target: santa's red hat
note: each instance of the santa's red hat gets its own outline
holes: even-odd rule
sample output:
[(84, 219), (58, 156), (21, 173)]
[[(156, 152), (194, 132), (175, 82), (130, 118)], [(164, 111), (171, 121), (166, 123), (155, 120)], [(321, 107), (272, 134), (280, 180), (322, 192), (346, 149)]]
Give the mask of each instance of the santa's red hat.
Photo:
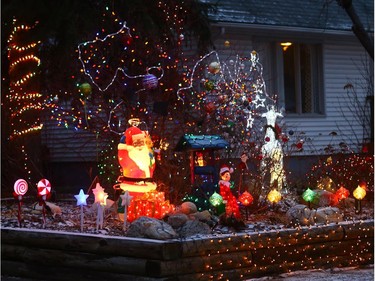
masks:
[(129, 145), (133, 145), (133, 141), (137, 139), (144, 139), (145, 137), (145, 136), (142, 130), (137, 127), (133, 126), (129, 128), (125, 131), (126, 144)]
[(224, 174), (226, 172), (233, 173), (233, 168), (231, 168), (227, 165), (222, 165), (220, 169), (220, 174)]

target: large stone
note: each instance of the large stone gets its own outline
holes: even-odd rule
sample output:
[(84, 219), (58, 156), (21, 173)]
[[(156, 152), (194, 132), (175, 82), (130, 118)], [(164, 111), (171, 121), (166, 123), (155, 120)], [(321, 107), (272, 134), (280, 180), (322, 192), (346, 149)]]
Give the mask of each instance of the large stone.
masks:
[(205, 223), (201, 222), (197, 220), (189, 220), (180, 228), (177, 231), (180, 237), (185, 238), (193, 236), (200, 234), (206, 235), (212, 233), (211, 228)]
[(343, 215), (338, 208), (334, 207), (321, 207), (323, 208), (318, 208), (315, 215), (315, 223), (326, 223), (339, 222), (343, 221)]
[(299, 204), (297, 204), (289, 209), (286, 214), (287, 217), (292, 224), (306, 225), (310, 225), (314, 223), (314, 216), (316, 212), (317, 211), (311, 210), (305, 205)]
[(138, 219), (132, 222), (126, 234), (127, 236), (131, 237), (146, 238), (160, 240), (165, 240), (170, 239), (177, 238), (177, 234), (170, 225), (163, 221), (156, 219), (148, 217), (139, 217)]
[(207, 210), (203, 210), (205, 211), (193, 213), (189, 215), (190, 220), (191, 219), (194, 219), (204, 222), (210, 221), (212, 217), (209, 211)]
[(175, 213), (177, 214), (173, 214), (168, 217), (168, 224), (172, 226), (175, 229), (180, 227), (184, 225), (188, 220), (189, 219), (187, 215), (182, 213)]
[(197, 208), (195, 204), (191, 202), (183, 202), (180, 207), (180, 212), (181, 212), (187, 215), (194, 213), (198, 212), (197, 211)]
[(317, 189), (313, 191), (317, 194), (315, 195), (313, 202), (312, 200), (313, 205), (320, 207), (324, 207), (337, 205), (338, 201), (337, 202), (337, 197), (332, 192), (324, 190)]

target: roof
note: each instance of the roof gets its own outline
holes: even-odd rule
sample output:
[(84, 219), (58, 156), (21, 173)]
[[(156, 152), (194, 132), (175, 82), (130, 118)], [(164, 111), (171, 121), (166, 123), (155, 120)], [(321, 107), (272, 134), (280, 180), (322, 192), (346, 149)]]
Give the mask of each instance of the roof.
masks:
[(184, 134), (179, 141), (176, 146), (176, 151), (200, 150), (213, 150), (224, 149), (228, 147), (229, 143), (220, 136), (218, 135), (200, 135)]
[[(279, 26), (330, 30), (345, 31), (351, 31), (352, 27), (352, 22), (345, 10), (334, 1), (314, 0), (282, 0), (284, 1), (268, 0), (257, 1), (253, 0), (201, 0), (206, 3), (216, 4), (217, 10), (209, 13), (211, 20), (218, 23), (246, 24), (250, 24), (270, 26)], [(374, 29), (374, 0), (357, 0), (352, 3), (365, 29), (372, 33)]]

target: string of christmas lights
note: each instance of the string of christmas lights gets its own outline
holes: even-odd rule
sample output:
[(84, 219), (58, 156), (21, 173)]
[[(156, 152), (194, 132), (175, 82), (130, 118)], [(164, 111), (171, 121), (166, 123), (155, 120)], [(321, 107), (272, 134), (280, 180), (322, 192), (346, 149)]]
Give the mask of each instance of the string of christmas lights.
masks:
[(8, 58), (10, 62), (9, 74), (10, 80), (9, 94), (6, 97), (9, 102), (11, 111), (10, 115), (11, 133), (10, 138), (41, 130), (43, 125), (40, 119), (40, 113), (43, 109), (44, 100), (42, 96), (39, 92), (38, 79), (38, 69), (41, 63), (40, 59), (35, 54), (40, 42), (27, 42), (27, 33), (32, 31), (38, 23), (32, 25), (18, 24), (16, 18), (13, 21), (13, 29), (8, 39)]

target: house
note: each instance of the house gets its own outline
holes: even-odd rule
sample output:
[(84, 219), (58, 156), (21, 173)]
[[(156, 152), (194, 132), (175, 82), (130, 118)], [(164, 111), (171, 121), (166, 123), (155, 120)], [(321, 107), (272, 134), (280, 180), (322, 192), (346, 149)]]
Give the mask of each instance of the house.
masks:
[[(212, 40), (220, 57), (228, 59), (237, 55), (247, 57), (254, 49), (259, 55), (259, 59), (263, 67), (263, 74), (269, 93), (278, 97), (278, 108), (284, 108), (284, 118), (280, 120), (290, 133), (299, 134), (304, 140), (304, 148), (297, 156), (306, 156), (328, 154), (341, 151), (348, 152), (359, 152), (367, 142), (373, 143), (373, 83), (368, 84), (366, 78), (373, 79), (373, 61), (352, 31), (353, 23), (343, 8), (338, 5), (336, 1), (312, 0), (301, 1), (205, 0), (201, 2), (214, 4), (216, 8), (209, 13), (212, 24)], [(70, 172), (87, 164), (86, 172), (92, 168), (91, 163), (96, 162), (102, 145), (96, 136), (89, 133), (67, 131), (63, 134), (57, 132), (57, 128), (44, 133), (44, 143), (49, 148), (51, 165), (56, 177), (63, 181)], [(355, 9), (366, 31), (373, 38), (374, 24), (374, 2), (367, 0), (354, 1)], [(69, 164), (64, 167), (64, 175), (58, 176), (62, 161)], [(72, 141), (70, 135), (80, 139), (79, 143)]]
[[(258, 52), (269, 94), (278, 96), (278, 108), (285, 108), (284, 119), (285, 126), (295, 131), (303, 132), (306, 139), (303, 155), (314, 155), (341, 151), (360, 152), (365, 142), (373, 142), (373, 122), (371, 116), (373, 109), (373, 61), (352, 30), (353, 23), (343, 8), (335, 1), (318, 1), (314, 0), (300, 1), (260, 1), (244, 0), (240, 1), (222, 0), (217, 1), (205, 0), (205, 3), (217, 4), (217, 10), (210, 13), (214, 45), (220, 57), (229, 59), (235, 55), (248, 57), (253, 50)], [(369, 36), (373, 39), (374, 23), (374, 2), (369, 0), (353, 1), (355, 10)], [(363, 114), (369, 118), (364, 121)], [(370, 78), (372, 84), (365, 81)]]

